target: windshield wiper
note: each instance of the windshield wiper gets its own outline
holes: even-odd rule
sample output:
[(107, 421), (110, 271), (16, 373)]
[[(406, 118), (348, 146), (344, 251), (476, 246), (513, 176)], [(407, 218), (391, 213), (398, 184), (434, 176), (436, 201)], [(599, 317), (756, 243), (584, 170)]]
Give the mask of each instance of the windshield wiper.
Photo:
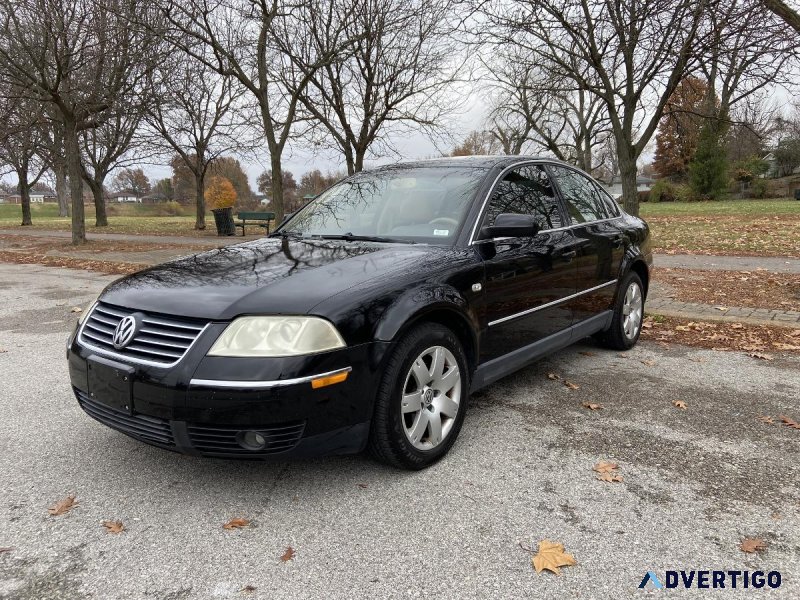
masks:
[(392, 243), (397, 242), (414, 244), (415, 242), (408, 240), (379, 236), (357, 235), (350, 232), (342, 234), (326, 234), (312, 235), (311, 238), (334, 240), (357, 241), (387, 242)]

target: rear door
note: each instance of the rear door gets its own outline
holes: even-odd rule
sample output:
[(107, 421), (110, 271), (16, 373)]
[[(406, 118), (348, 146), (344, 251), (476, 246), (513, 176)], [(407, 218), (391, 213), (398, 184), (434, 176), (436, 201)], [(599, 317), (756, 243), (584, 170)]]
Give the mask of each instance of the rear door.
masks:
[(536, 236), (497, 239), (476, 244), (485, 263), (485, 284), (484, 289), (486, 329), (481, 342), (481, 362), (492, 359), (530, 344), (570, 326), (573, 320), (572, 309), (561, 301), (575, 293), (576, 271), (574, 241), (571, 231), (563, 229), (565, 216), (545, 168), (537, 163), (516, 167), (505, 174), (492, 191), (480, 227), (491, 225), (499, 214), (506, 213), (534, 215), (541, 230)]
[(625, 246), (625, 240), (620, 225), (620, 212), (615, 202), (602, 192), (597, 184), (583, 173), (565, 166), (548, 164), (548, 169), (554, 180), (568, 213), (569, 225), (574, 236), (578, 254), (576, 258), (577, 296), (570, 304), (576, 323), (598, 314), (612, 306)]

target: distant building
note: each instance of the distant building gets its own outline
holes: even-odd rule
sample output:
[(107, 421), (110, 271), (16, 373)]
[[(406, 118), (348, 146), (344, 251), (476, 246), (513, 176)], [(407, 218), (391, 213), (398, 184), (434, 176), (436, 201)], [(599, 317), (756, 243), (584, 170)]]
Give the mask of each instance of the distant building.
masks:
[[(610, 183), (601, 182), (602, 187), (614, 198), (617, 199), (622, 196), (622, 187), (621, 178), (615, 175)], [(649, 191), (656, 180), (649, 177), (643, 176), (637, 176), (636, 182), (637, 186), (637, 191)]]
[(130, 191), (122, 191), (109, 194), (106, 197), (108, 201), (123, 203), (141, 203), (142, 199), (135, 194), (134, 192)]

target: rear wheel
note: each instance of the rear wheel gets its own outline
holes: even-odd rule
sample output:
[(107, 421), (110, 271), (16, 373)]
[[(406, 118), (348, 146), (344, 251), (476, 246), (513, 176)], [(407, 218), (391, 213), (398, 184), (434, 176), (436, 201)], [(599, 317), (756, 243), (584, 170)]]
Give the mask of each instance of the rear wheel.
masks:
[(378, 392), (370, 435), (369, 447), (372, 454), (381, 460), (397, 467), (415, 470), (425, 468), (445, 455), (455, 442), (464, 419), (469, 387), (467, 364), (461, 344), (452, 331), (438, 324), (426, 324), (416, 328), (403, 337), (388, 360)]
[(611, 326), (608, 330), (602, 333), (601, 340), (608, 347), (618, 350), (626, 350), (631, 348), (637, 343), (641, 330), (644, 313), (644, 303), (643, 286), (640, 278), (635, 272), (629, 272), (622, 281), (615, 304)]

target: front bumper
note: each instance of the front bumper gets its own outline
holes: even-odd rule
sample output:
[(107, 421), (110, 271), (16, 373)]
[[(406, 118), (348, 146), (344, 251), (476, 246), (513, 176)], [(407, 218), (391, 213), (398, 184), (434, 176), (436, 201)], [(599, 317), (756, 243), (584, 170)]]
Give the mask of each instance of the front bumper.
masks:
[[(138, 364), (99, 354), (82, 346), (72, 338), (67, 353), (71, 382), (76, 399), (87, 414), (102, 423), (135, 439), (166, 449), (193, 455), (246, 458), (295, 457), (356, 453), (362, 450), (366, 444), (380, 369), (388, 344), (375, 342), (313, 356), (269, 359), (242, 359), (204, 356), (213, 339), (197, 344), (175, 367), (163, 368)], [(310, 382), (314, 376), (348, 369), (348, 378), (343, 382), (315, 389)], [(242, 444), (242, 435), (248, 431), (258, 432), (266, 441), (264, 448), (252, 449)]]

